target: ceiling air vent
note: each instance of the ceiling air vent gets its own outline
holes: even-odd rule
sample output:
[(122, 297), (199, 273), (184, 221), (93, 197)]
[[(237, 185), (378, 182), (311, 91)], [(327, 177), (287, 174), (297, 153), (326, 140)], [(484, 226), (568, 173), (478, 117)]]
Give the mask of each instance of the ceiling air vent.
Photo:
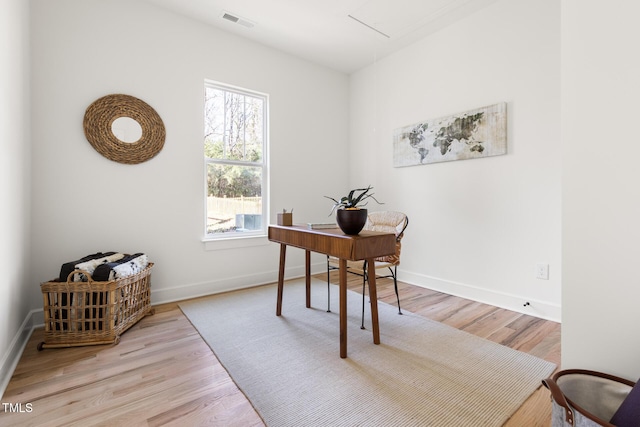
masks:
[(231, 22), (236, 23), (243, 26), (247, 28), (252, 28), (255, 24), (252, 22), (248, 20), (233, 14), (227, 12), (223, 12), (221, 16), (222, 18)]

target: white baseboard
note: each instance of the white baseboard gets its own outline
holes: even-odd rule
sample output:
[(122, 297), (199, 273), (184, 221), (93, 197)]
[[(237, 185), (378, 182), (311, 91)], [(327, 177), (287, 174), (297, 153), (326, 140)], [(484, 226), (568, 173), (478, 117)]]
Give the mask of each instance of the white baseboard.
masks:
[[(171, 288), (157, 289), (152, 289), (152, 303), (153, 305), (179, 301), (187, 299), (200, 297), (224, 292), (268, 284), (276, 282), (278, 277), (278, 270), (273, 270), (263, 273), (212, 280), (209, 281), (183, 285)], [(304, 277), (304, 265), (290, 267), (285, 269), (285, 280)], [(312, 274), (316, 274), (326, 270), (326, 264), (319, 263), (311, 266)]]
[[(529, 298), (525, 296), (510, 294), (463, 283), (455, 282), (399, 269), (398, 275), (403, 282), (491, 305), (540, 318), (557, 322), (561, 322), (561, 307), (556, 304)], [(198, 283), (167, 289), (152, 291), (152, 303), (156, 304), (172, 302), (270, 283), (274, 283), (277, 279), (277, 271), (272, 271), (254, 275), (240, 276)], [(286, 280), (304, 276), (304, 265), (287, 268), (284, 275)], [(318, 274), (326, 271), (326, 263), (319, 262), (311, 265), (312, 274)]]
[(42, 308), (39, 310), (31, 310), (24, 320), (18, 332), (12, 341), (0, 364), (0, 396), (3, 396), (15, 369), (34, 329), (39, 326), (42, 326), (44, 321)]
[[(455, 282), (437, 278), (425, 275), (402, 270), (398, 272), (399, 279), (403, 282), (433, 290), (487, 304), (536, 317), (557, 322), (561, 322), (561, 307), (553, 303), (537, 300), (524, 296), (505, 293), (483, 288), (468, 284)], [(529, 305), (525, 305), (528, 301)]]

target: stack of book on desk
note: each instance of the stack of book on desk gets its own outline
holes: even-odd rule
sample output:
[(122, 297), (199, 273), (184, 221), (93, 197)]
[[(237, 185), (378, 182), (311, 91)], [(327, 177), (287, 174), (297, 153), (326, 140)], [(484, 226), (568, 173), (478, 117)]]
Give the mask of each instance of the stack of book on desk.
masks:
[(307, 223), (307, 228), (310, 229), (329, 229), (338, 228), (338, 225), (335, 223)]

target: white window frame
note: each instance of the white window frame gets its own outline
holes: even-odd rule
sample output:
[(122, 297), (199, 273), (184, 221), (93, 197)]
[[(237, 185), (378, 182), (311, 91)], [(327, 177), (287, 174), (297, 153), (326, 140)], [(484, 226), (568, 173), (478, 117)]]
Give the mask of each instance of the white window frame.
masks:
[[(241, 247), (253, 245), (260, 245), (268, 243), (266, 239), (269, 221), (269, 202), (270, 198), (269, 183), (269, 95), (267, 94), (215, 81), (206, 79), (205, 80), (203, 89), (210, 88), (263, 99), (263, 133), (262, 162), (239, 161), (224, 159), (212, 159), (204, 157), (203, 177), (204, 203), (203, 223), (204, 235), (203, 241), (207, 244), (206, 249), (213, 250), (225, 248), (229, 245), (219, 246), (214, 242), (224, 242), (237, 241), (232, 247)], [(241, 232), (207, 233), (208, 220), (207, 211), (208, 186), (207, 181), (209, 164), (232, 164), (244, 166), (262, 167), (261, 195), (262, 199), (261, 228), (257, 230), (249, 230)], [(204, 112), (204, 100), (202, 110)]]

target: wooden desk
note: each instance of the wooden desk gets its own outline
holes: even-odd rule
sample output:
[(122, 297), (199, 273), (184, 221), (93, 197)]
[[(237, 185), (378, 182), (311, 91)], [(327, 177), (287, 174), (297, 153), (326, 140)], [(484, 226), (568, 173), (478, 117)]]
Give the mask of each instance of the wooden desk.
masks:
[(305, 250), (306, 296), (306, 307), (310, 308), (310, 252), (316, 252), (335, 257), (339, 259), (339, 299), (340, 331), (340, 358), (347, 358), (347, 261), (367, 260), (368, 269), (368, 277), (372, 319), (373, 339), (375, 344), (380, 344), (380, 338), (378, 321), (377, 296), (374, 263), (374, 258), (395, 253), (395, 235), (391, 233), (364, 231), (355, 236), (345, 235), (339, 228), (333, 229), (310, 230), (305, 226), (284, 226), (270, 225), (268, 231), (269, 240), (280, 244), (280, 255), (276, 315), (281, 316), (286, 252), (286, 246), (293, 246)]

